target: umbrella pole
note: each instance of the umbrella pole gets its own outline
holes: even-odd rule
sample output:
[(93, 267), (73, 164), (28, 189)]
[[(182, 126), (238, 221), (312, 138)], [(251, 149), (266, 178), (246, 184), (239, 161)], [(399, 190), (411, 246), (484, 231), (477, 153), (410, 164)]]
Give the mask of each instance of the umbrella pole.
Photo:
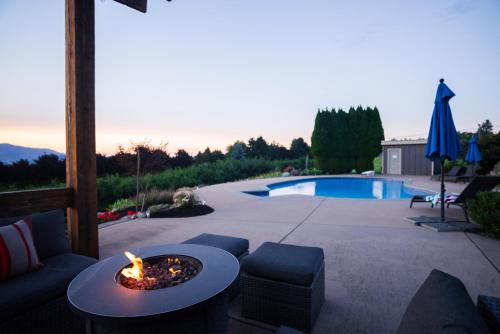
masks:
[(440, 196), (441, 202), (441, 223), (444, 223), (445, 221), (445, 206), (444, 208), (445, 202), (445, 194), (444, 175), (444, 159), (440, 159), (441, 163), (441, 192)]

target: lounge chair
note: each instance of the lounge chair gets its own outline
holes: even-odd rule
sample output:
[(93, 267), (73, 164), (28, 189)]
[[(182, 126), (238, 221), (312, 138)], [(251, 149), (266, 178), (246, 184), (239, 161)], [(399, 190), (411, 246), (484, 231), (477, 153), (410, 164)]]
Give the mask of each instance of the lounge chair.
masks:
[[(467, 201), (475, 197), (478, 192), (485, 191), (490, 191), (496, 187), (500, 182), (500, 176), (475, 176), (472, 180), (455, 199), (446, 202), (447, 208), (451, 205), (455, 205), (462, 208), (467, 222), (469, 222), (469, 219), (467, 209)], [(413, 205), (413, 203), (417, 202), (421, 203), (422, 202), (429, 203), (428, 196), (414, 195), (411, 200), (410, 209)]]
[(478, 192), (483, 191), (489, 191), (494, 189), (500, 182), (500, 176), (476, 176), (458, 196), (454, 201), (450, 201), (445, 204), (448, 209), (451, 205), (455, 205), (460, 207), (464, 210), (465, 220), (469, 221), (469, 216), (467, 213), (467, 201), (474, 198)]
[[(460, 166), (453, 166), (450, 171), (446, 174), (445, 175), (445, 180), (447, 180), (447, 178), (457, 177), (463, 173), (464, 167)], [(438, 175), (434, 175), (430, 178), (433, 180), (440, 180), (441, 174), (436, 174)]]
[(500, 298), (481, 295), (477, 298), (477, 307), (475, 305), (462, 281), (458, 278), (434, 268), (412, 298), (406, 309), (396, 334), (434, 333), (432, 334), (457, 333), (482, 334), (487, 333), (500, 333), (500, 315), (498, 310), (500, 305)]
[(470, 165), (469, 164), (466, 168), (465, 172), (461, 175), (457, 177), (455, 182), (460, 181), (467, 182), (472, 179), (475, 175), (474, 166)]

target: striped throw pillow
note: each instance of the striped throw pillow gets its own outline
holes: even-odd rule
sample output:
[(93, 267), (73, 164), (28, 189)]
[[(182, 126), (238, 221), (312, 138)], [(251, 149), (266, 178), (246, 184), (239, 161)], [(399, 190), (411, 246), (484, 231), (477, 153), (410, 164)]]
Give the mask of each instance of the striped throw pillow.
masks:
[(26, 217), (26, 218), (8, 226), (0, 227), (0, 281), (25, 273), (38, 268), (41, 266), (34, 244), (31, 229), (31, 217)]

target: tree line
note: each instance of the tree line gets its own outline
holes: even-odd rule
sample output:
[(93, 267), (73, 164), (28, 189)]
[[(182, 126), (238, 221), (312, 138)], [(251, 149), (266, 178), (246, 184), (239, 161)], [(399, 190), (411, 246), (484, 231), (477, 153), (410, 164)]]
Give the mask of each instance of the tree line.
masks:
[(382, 152), (381, 141), (384, 140), (384, 132), (378, 109), (369, 107), (365, 108), (358, 106), (357, 108), (351, 107), (347, 112), (342, 109), (330, 109), (318, 110), (315, 120), (315, 125), (311, 140), (311, 153), (315, 160), (315, 167), (324, 171), (335, 174), (340, 173), (347, 173), (354, 169), (359, 172), (373, 169), (373, 159)]
[[(300, 137), (292, 140), (289, 148), (274, 142), (269, 143), (261, 136), (256, 138), (251, 138), (246, 142), (238, 140), (228, 147), (225, 154), (219, 150), (212, 150), (208, 147), (194, 155), (190, 155), (187, 151), (180, 149), (174, 154), (168, 154), (166, 143), (155, 146), (147, 142), (135, 144), (128, 148), (120, 146), (115, 154), (107, 156), (100, 154), (96, 154), (97, 177), (113, 174), (123, 176), (134, 175), (137, 171), (138, 157), (139, 153), (139, 168), (142, 173), (157, 173), (168, 169), (183, 168), (197, 164), (212, 163), (221, 160), (231, 159), (231, 160), (254, 159), (276, 160), (295, 159), (309, 155), (309, 145)], [(0, 161), (0, 185), (7, 185), (14, 184), (21, 187), (29, 185), (46, 184), (55, 181), (63, 182), (65, 178), (65, 160), (53, 154), (41, 156), (32, 162), (22, 159), (11, 164), (4, 164)]]
[(487, 174), (494, 170), (495, 166), (500, 163), (500, 131), (495, 133), (493, 125), (490, 120), (486, 119), (483, 123), (478, 124), (478, 128), (476, 132), (458, 132), (461, 143), (461, 152), (456, 162), (450, 162), (450, 165), (454, 164), (463, 166), (467, 165), (465, 158), (470, 139), (476, 135), (478, 147), (481, 153), (482, 159), (478, 164), (478, 168), (475, 173), (482, 174)]

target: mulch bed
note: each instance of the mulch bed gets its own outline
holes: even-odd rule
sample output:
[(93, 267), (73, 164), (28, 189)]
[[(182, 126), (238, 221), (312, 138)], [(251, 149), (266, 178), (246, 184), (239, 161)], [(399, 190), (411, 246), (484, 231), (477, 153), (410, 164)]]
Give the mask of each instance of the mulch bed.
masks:
[(151, 215), (150, 214), (150, 218), (175, 218), (192, 217), (210, 214), (215, 210), (209, 206), (200, 204), (200, 205), (170, 208), (166, 210), (157, 212)]

